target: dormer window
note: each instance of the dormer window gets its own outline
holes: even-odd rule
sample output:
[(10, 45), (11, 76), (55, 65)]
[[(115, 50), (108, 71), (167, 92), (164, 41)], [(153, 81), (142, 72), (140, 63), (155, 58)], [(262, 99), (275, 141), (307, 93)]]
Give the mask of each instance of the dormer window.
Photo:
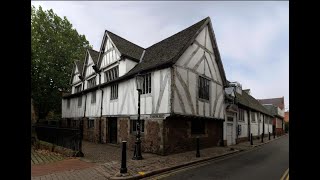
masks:
[(119, 69), (117, 65), (116, 67), (112, 68), (109, 70), (105, 71), (105, 82), (108, 82), (113, 80), (119, 77)]
[(80, 84), (76, 86), (75, 89), (75, 93), (77, 93), (81, 91), (82, 89), (82, 85)]
[(95, 86), (96, 84), (96, 77), (94, 77), (89, 80), (88, 81), (87, 88), (90, 88)]

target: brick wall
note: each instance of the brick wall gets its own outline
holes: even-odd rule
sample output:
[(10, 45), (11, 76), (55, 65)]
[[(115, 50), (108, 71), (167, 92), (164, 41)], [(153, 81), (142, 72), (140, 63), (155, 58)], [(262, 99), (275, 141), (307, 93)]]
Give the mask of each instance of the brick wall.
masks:
[[(144, 126), (145, 128), (143, 133), (141, 133), (141, 150), (144, 152), (149, 152), (159, 154), (163, 154), (162, 135), (162, 119), (145, 119)], [(124, 118), (120, 117), (122, 118), (118, 118), (118, 144), (122, 141), (127, 141), (128, 149), (134, 150), (136, 133), (135, 132), (131, 132), (130, 128), (130, 119), (128, 118)]]
[[(196, 139), (197, 135), (191, 134), (191, 119), (175, 118), (167, 118), (164, 123), (164, 154), (168, 154), (188, 151), (196, 149)], [(219, 146), (222, 138), (222, 122), (211, 120), (205, 120), (205, 135), (199, 135), (200, 139), (200, 148), (203, 148), (215, 146)]]
[(90, 128), (88, 128), (88, 118), (84, 118), (83, 124), (84, 122), (83, 129), (83, 139), (91, 142), (99, 143), (99, 132), (100, 134), (99, 122), (100, 118), (95, 118), (94, 121), (94, 127)]
[(132, 146), (134, 139), (132, 139), (129, 135), (129, 118), (119, 118), (117, 119), (118, 131), (118, 143), (121, 143), (123, 141), (127, 141), (127, 147), (131, 149), (132, 149)]
[(107, 118), (101, 118), (101, 140), (102, 142), (100, 143), (107, 143), (108, 141), (107, 136), (108, 138), (107, 133), (108, 133), (107, 128)]
[(276, 135), (279, 136), (284, 134), (284, 130), (281, 128), (276, 128)]

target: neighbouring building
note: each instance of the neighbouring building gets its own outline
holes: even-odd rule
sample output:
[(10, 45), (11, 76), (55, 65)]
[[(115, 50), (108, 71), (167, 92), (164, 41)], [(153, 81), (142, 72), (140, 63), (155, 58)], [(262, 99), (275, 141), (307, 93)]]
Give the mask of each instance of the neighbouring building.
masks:
[(285, 132), (288, 133), (289, 129), (289, 111), (287, 111), (286, 110), (284, 119), (285, 123)]
[(81, 119), (84, 123), (84, 139), (99, 143), (111, 143), (118, 144), (122, 141), (127, 141), (129, 150), (134, 148), (136, 129), (138, 93), (136, 89), (135, 78), (137, 74), (144, 74), (144, 85), (141, 96), (142, 150), (163, 155), (196, 149), (195, 138), (200, 137), (201, 148), (224, 145), (228, 136), (223, 132), (226, 127), (226, 121), (224, 88), (227, 84), (226, 78), (213, 29), (209, 16), (195, 24), (147, 48), (141, 47), (111, 32), (106, 30), (102, 39), (102, 43), (99, 51), (88, 49), (83, 62), (75, 60), (70, 82), (72, 89), (71, 93), (62, 97), (62, 117), (68, 125), (77, 125)]
[(288, 123), (289, 123), (289, 111), (286, 111), (285, 114), (284, 121)]
[(282, 98), (275, 98), (263, 99), (259, 99), (259, 102), (265, 106), (274, 116), (273, 121), (273, 129), (274, 129), (273, 133), (276, 133), (277, 136), (284, 134), (285, 127), (284, 120), (285, 114), (285, 110), (284, 97), (280, 97)]
[(252, 132), (253, 138), (260, 138), (261, 134), (268, 135), (272, 130), (272, 121), (273, 115), (264, 107), (259, 102), (259, 101), (250, 95), (250, 89), (243, 90), (241, 84), (237, 82), (228, 82), (228, 86), (225, 90), (226, 94), (226, 108), (227, 120), (226, 124), (227, 144), (229, 145), (238, 143), (244, 141), (250, 140), (250, 135)]

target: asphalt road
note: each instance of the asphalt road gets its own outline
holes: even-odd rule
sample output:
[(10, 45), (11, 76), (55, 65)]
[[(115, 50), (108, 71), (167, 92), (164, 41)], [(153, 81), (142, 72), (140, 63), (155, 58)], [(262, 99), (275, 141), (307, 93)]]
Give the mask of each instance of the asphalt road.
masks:
[(252, 151), (244, 152), (220, 161), (213, 161), (205, 165), (199, 166), (191, 169), (181, 170), (177, 172), (173, 172), (167, 175), (168, 176), (160, 179), (173, 180), (181, 179), (185, 180), (194, 179), (199, 180), (197, 179), (232, 180), (279, 180), (285, 172), (289, 167), (289, 136), (285, 136), (277, 140), (256, 148)]

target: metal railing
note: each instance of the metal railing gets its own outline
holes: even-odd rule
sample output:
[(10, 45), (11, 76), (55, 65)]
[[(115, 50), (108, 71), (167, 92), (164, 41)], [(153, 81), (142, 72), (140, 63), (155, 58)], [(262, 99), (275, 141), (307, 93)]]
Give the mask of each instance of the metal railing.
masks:
[(74, 150), (75, 151), (82, 151), (82, 129), (80, 124), (79, 122), (77, 126), (69, 127), (63, 127), (59, 122), (58, 120), (55, 124), (43, 122), (34, 124), (33, 127), (37, 135), (37, 139), (43, 141), (47, 142), (70, 149)]

